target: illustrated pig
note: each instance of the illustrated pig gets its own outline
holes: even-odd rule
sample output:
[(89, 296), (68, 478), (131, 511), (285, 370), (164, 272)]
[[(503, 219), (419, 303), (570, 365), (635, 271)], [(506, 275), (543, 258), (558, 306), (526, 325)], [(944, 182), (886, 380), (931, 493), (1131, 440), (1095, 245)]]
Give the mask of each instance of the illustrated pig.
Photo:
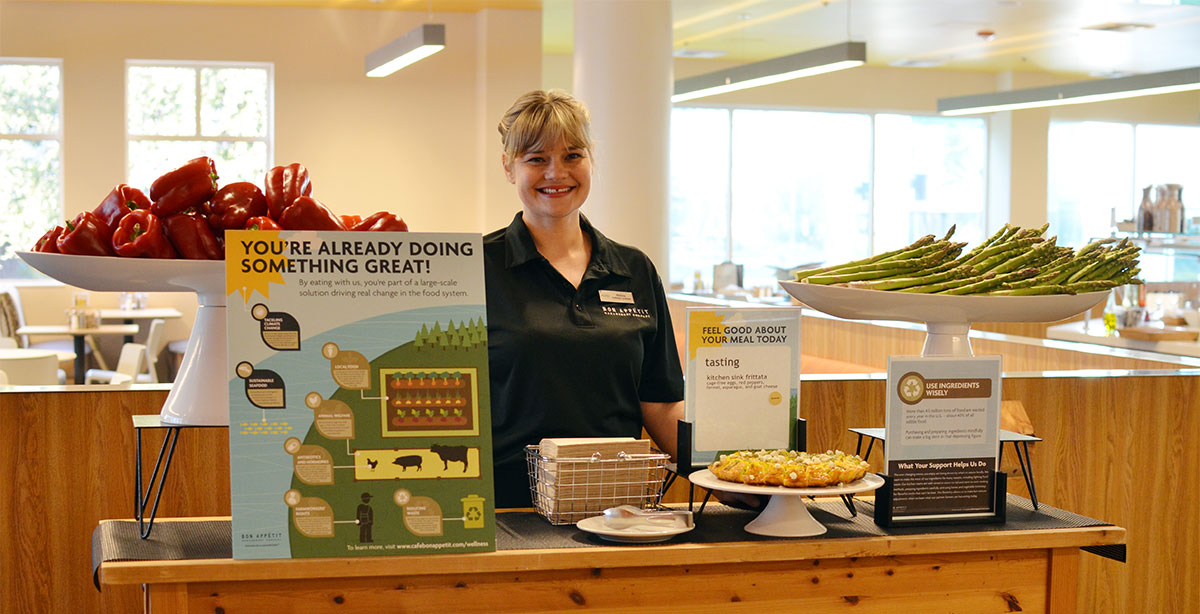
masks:
[(408, 455), (397, 457), (393, 462), (393, 464), (400, 466), (405, 473), (408, 467), (415, 467), (417, 471), (420, 471), (422, 467), (422, 457), (419, 455)]

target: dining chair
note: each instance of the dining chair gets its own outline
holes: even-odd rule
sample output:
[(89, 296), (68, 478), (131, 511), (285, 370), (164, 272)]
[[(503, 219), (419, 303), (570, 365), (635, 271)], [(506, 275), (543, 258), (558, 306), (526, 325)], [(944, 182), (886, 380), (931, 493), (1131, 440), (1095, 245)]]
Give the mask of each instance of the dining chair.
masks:
[(91, 384), (96, 383), (119, 383), (123, 378), (119, 378), (117, 382), (112, 381), (119, 375), (127, 376), (131, 380), (135, 380), (142, 369), (146, 352), (146, 345), (135, 343), (125, 343), (122, 347), (118, 360), (117, 368), (113, 371), (98, 369), (88, 369), (85, 375), (85, 383)]
[[(166, 323), (164, 319), (153, 319), (150, 323), (145, 344), (145, 354), (143, 362), (144, 370), (139, 370), (134, 376), (134, 380), (138, 383), (159, 383), (158, 366), (158, 357), (162, 350), (164, 343), (162, 338)], [(93, 383), (89, 378), (93, 378), (99, 383), (110, 382), (110, 378), (119, 370), (119, 365), (117, 370), (97, 369), (89, 369), (86, 374), (85, 379), (88, 383)]]
[(166, 324), (165, 320), (156, 318), (151, 320), (148, 330), (146, 342), (145, 373), (139, 373), (136, 379), (140, 382), (144, 380), (151, 383), (156, 383), (160, 382), (158, 369), (159, 357), (165, 344), (163, 337)]
[[(0, 337), (11, 337), (16, 339), (17, 347), (27, 347), (33, 349), (43, 349), (55, 351), (74, 351), (74, 342), (70, 339), (56, 339), (40, 342), (30, 343), (25, 336), (18, 337), (15, 331), (26, 324), (19, 298), (15, 289), (9, 288), (0, 288)], [(107, 369), (108, 366), (95, 340), (91, 335), (86, 335), (85, 340), (85, 353), (92, 358), (101, 369)]]
[(10, 385), (53, 385), (58, 384), (58, 357), (52, 352), (48, 352), (42, 356), (28, 357), (0, 360), (0, 370), (4, 371)]

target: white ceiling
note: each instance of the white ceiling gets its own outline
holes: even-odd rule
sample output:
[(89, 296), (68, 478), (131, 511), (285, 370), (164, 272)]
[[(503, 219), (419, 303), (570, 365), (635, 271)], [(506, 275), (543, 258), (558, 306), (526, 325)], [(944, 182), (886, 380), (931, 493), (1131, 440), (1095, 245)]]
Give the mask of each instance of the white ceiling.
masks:
[[(722, 63), (758, 61), (851, 40), (867, 42), (868, 65), (931, 65), (943, 69), (993, 72), (1024, 71), (1103, 76), (1154, 72), (1200, 66), (1200, 0), (620, 0), (672, 3), (676, 52), (716, 51)], [(202, 5), (207, 4), (448, 12), (474, 12), (486, 8), (544, 10), (543, 47), (551, 54), (570, 54), (573, 35), (572, 7), (574, 2), (609, 2), (618, 0), (123, 0), (129, 2)], [(1104, 24), (1137, 24), (1146, 27), (1127, 32), (1089, 30)]]
[[(761, 60), (851, 40), (867, 42), (868, 65), (931, 65), (942, 69), (999, 72), (1012, 70), (1100, 76), (1153, 72), (1200, 66), (1200, 0), (1177, 0), (1188, 4), (1165, 4), (1161, 1), (1071, 0), (672, 0), (676, 53), (706, 51), (724, 53), (720, 60), (742, 62)], [(569, 53), (571, 41), (570, 0), (544, 0), (543, 5), (547, 21), (543, 44), (549, 53)], [(1108, 24), (1133, 24), (1144, 26), (1126, 32), (1089, 29)]]

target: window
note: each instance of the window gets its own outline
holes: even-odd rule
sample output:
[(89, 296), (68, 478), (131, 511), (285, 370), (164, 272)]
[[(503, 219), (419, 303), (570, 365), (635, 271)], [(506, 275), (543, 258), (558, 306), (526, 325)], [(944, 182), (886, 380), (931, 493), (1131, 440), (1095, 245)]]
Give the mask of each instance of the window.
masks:
[(730, 257), (729, 218), (729, 155), (730, 133), (729, 111), (725, 109), (679, 108), (672, 112), (670, 144), (670, 215), (669, 234), (670, 265), (669, 280), (691, 280), (706, 265), (711, 272), (711, 265)]
[(733, 189), (732, 235), (734, 248), (733, 261), (745, 266), (744, 286), (775, 285), (775, 268), (788, 268), (815, 261), (846, 261), (864, 256), (868, 248), (870, 233), (870, 116), (861, 114), (737, 109), (733, 113), (734, 141), (732, 165)]
[(883, 252), (913, 241), (926, 234), (940, 235), (952, 226), (956, 227), (954, 239), (975, 244), (985, 236), (984, 202), (987, 137), (985, 124), (979, 119), (930, 117), (881, 114), (876, 116), (875, 229), (888, 229), (874, 233), (873, 253)]
[(672, 110), (670, 280), (689, 285), (697, 272), (707, 281), (714, 265), (725, 258), (744, 266), (744, 286), (775, 286), (778, 271), (817, 262), (842, 262), (899, 247), (925, 234), (943, 234), (951, 224), (957, 224), (956, 240), (976, 242), (984, 237), (986, 126), (981, 119), (781, 110), (678, 107)]
[(63, 216), (62, 163), (62, 85), (60, 60), (0, 59), (0, 204), (0, 226), (3, 230), (0, 246), (0, 278), (30, 278), (40, 276), (16, 256), (15, 252), (28, 250), (48, 230), (61, 222)]
[(1048, 183), (1047, 218), (1061, 245), (1080, 247), (1093, 238), (1110, 235), (1113, 211), (1119, 220), (1132, 215), (1131, 197), (1133, 181), (1133, 129), (1127, 123), (1090, 122), (1051, 122), (1048, 135)]
[[(1095, 238), (1110, 236), (1114, 222), (1133, 219), (1142, 197), (1143, 188), (1169, 184), (1200, 187), (1200, 127), (1086, 121), (1082, 122), (1052, 122), (1049, 130), (1048, 218), (1059, 237), (1059, 243), (1078, 247)], [(1158, 250), (1143, 253), (1141, 260), (1142, 278), (1148, 281), (1195, 280), (1200, 274), (1200, 263), (1184, 258), (1174, 258)], [(1183, 197), (1186, 218), (1197, 217), (1185, 190)], [(1154, 200), (1156, 190), (1151, 189), (1150, 196)]]
[(180, 63), (158, 63), (131, 61), (127, 63), (126, 96), (127, 154), (127, 182), (146, 192), (155, 178), (199, 155), (214, 158), (221, 185), (237, 181), (249, 181), (259, 185), (272, 160), (273, 106), (273, 74), (270, 64), (223, 63), (219, 64)]

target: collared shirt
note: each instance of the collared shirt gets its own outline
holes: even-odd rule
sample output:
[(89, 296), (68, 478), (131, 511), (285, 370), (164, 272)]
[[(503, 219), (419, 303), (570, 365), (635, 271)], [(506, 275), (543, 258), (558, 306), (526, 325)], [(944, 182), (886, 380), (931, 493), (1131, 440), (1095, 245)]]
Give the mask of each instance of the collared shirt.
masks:
[(642, 422), (640, 402), (675, 402), (683, 399), (682, 372), (663, 287), (652, 261), (640, 250), (610, 241), (581, 216), (581, 228), (590, 236), (593, 253), (577, 290), (539, 253), (519, 212), (509, 226), (486, 235), (483, 240), (486, 288), (491, 407), (497, 507), (529, 507), (529, 482), (523, 447), (549, 437), (641, 436)]

